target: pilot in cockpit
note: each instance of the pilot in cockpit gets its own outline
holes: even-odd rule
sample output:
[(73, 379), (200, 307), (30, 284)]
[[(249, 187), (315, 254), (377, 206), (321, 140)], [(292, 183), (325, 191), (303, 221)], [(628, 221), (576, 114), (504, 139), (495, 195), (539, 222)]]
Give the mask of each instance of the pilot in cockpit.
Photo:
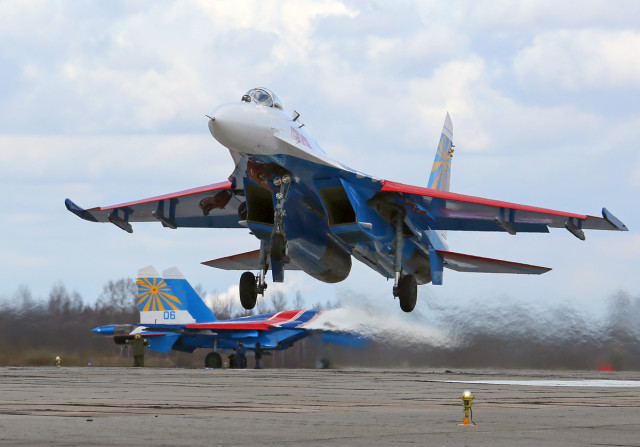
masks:
[(263, 105), (269, 107), (274, 107), (283, 110), (282, 104), (279, 98), (271, 91), (265, 88), (255, 88), (250, 90), (242, 97), (242, 101), (246, 102), (250, 102), (252, 101), (258, 104)]

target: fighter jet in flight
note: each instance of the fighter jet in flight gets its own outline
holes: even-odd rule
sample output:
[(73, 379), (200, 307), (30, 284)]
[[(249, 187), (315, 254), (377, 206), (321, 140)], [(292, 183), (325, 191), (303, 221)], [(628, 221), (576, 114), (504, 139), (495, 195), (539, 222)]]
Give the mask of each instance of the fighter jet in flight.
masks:
[(329, 283), (340, 282), (349, 276), (353, 257), (393, 281), (393, 296), (399, 298), (401, 309), (409, 313), (416, 305), (418, 284), (442, 285), (444, 268), (467, 272), (542, 274), (550, 268), (482, 257), (450, 251), (445, 238), (446, 231), (493, 231), (514, 234), (524, 232), (547, 233), (550, 228), (565, 228), (579, 239), (585, 240), (584, 229), (627, 231), (626, 226), (603, 207), (601, 217), (547, 209), (449, 192), (452, 159), (454, 151), (452, 121), (447, 113), (429, 180), (425, 187), (413, 186), (373, 177), (346, 166), (328, 156), (300, 123), (298, 113), (286, 113), (278, 97), (267, 88), (254, 88), (245, 93), (239, 102), (220, 105), (211, 113), (208, 124), (212, 136), (230, 151), (236, 166), (227, 181), (117, 205), (84, 209), (66, 199), (67, 209), (87, 221), (109, 222), (126, 231), (132, 232), (131, 222), (159, 222), (166, 227), (248, 228), (259, 244), (257, 250), (203, 262), (208, 266), (231, 270), (245, 270), (240, 279), (240, 298), (245, 309), (252, 309), (267, 287), (266, 276), (270, 269), (274, 282), (283, 282), (285, 270), (301, 270), (318, 280)]

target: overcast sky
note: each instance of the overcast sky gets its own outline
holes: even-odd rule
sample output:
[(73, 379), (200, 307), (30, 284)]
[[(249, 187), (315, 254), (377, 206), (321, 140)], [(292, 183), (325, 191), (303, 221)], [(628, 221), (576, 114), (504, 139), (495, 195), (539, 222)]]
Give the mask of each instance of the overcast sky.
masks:
[[(152, 264), (160, 271), (177, 265), (191, 282), (219, 292), (236, 294), (240, 272), (219, 271), (200, 265), (202, 261), (258, 248), (258, 241), (245, 230), (166, 229), (159, 224), (135, 224), (131, 235), (110, 224), (93, 224), (77, 218), (63, 207), (66, 196), (84, 208), (114, 204), (226, 180), (233, 168), (231, 157), (208, 133), (206, 115), (221, 103), (236, 101), (251, 87), (266, 86), (278, 93), (287, 111), (298, 110), (307, 129), (331, 156), (356, 169), (386, 179), (425, 187), (446, 112), (452, 114), (455, 147), (451, 191), (597, 216), (604, 205), (630, 228), (630, 233), (588, 232), (584, 243), (562, 229), (531, 235), (448, 233), (451, 250), (552, 267), (552, 272), (539, 276), (464, 274), (446, 270), (443, 286), (420, 286), (418, 311), (428, 312), (428, 304), (493, 303), (500, 300), (548, 305), (563, 303), (600, 309), (617, 289), (640, 295), (640, 62), (640, 3), (635, 1), (482, 1), (154, 1), (0, 1), (0, 173), (2, 216), (0, 221), (2, 296), (10, 298), (22, 284), (43, 299), (58, 280), (93, 303), (106, 281), (135, 276), (139, 268)], [(287, 273), (283, 289), (292, 296), (299, 289), (307, 304), (337, 299), (364, 299), (400, 312), (392, 297), (392, 283), (356, 262), (349, 278), (340, 284), (326, 285), (300, 273)]]

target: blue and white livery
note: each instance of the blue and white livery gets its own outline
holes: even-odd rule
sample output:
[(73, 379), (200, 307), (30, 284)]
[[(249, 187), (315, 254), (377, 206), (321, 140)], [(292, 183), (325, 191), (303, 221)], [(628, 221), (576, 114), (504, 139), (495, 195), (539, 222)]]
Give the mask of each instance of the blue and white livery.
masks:
[(548, 268), (452, 252), (448, 248), (445, 237), (447, 231), (494, 231), (515, 234), (523, 232), (548, 233), (550, 228), (565, 228), (579, 239), (585, 240), (584, 229), (627, 231), (627, 227), (603, 207), (602, 218), (499, 201), (449, 192), (453, 152), (453, 124), (447, 113), (427, 187), (417, 187), (375, 178), (350, 168), (329, 157), (309, 134), (296, 113), (289, 115), (276, 95), (266, 88), (255, 88), (243, 95), (240, 102), (221, 105), (212, 112), (208, 126), (213, 137), (228, 149), (236, 165), (228, 181), (112, 206), (83, 209), (67, 199), (65, 203), (69, 211), (88, 221), (109, 222), (126, 231), (133, 232), (131, 222), (159, 222), (166, 227), (247, 228), (260, 244), (255, 251), (207, 261), (205, 265), (228, 270), (246, 270), (239, 279), (242, 305), (251, 310), (266, 287), (266, 274), (271, 270), (273, 282), (283, 282), (285, 270), (301, 270), (318, 280), (329, 283), (341, 282), (349, 275), (354, 258), (384, 276), (394, 280), (393, 295), (399, 298), (401, 308), (408, 313), (415, 308), (418, 284), (443, 284), (443, 268), (467, 272), (543, 274)]
[(233, 351), (241, 340), (247, 350), (253, 350), (258, 342), (264, 351), (288, 349), (297, 341), (308, 336), (313, 332), (321, 332), (320, 339), (324, 341), (351, 346), (361, 346), (366, 342), (357, 335), (335, 332), (329, 340), (323, 337), (325, 331), (311, 330), (306, 327), (323, 312), (319, 310), (291, 310), (267, 314), (224, 320), (219, 320), (177, 268), (166, 269), (161, 277), (151, 265), (139, 270), (137, 282), (138, 286), (138, 303), (140, 314), (140, 323), (111, 324), (92, 329), (95, 334), (113, 337), (115, 342), (120, 344), (140, 333), (149, 341), (149, 349), (165, 353), (173, 350), (192, 352), (197, 348), (213, 349), (205, 360), (205, 366), (217, 368), (222, 366), (220, 351)]

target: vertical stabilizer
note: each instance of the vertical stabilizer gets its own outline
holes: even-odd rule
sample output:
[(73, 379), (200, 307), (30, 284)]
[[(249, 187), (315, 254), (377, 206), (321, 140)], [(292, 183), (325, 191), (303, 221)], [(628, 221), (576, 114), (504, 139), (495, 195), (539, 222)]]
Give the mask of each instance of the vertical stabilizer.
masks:
[(432, 168), (428, 183), (428, 188), (443, 191), (449, 191), (451, 168), (451, 161), (453, 154), (453, 126), (448, 112), (447, 112), (438, 148)]
[(163, 271), (163, 277), (165, 281), (185, 305), (187, 310), (193, 319), (198, 323), (218, 321), (216, 317), (209, 307), (205, 304), (203, 300), (184, 277), (177, 267), (173, 267)]
[(164, 272), (164, 279), (151, 265), (138, 271), (138, 301), (140, 313), (140, 322), (144, 324), (186, 324), (203, 321), (199, 319), (204, 317), (205, 321), (213, 321), (217, 319), (176, 267)]

